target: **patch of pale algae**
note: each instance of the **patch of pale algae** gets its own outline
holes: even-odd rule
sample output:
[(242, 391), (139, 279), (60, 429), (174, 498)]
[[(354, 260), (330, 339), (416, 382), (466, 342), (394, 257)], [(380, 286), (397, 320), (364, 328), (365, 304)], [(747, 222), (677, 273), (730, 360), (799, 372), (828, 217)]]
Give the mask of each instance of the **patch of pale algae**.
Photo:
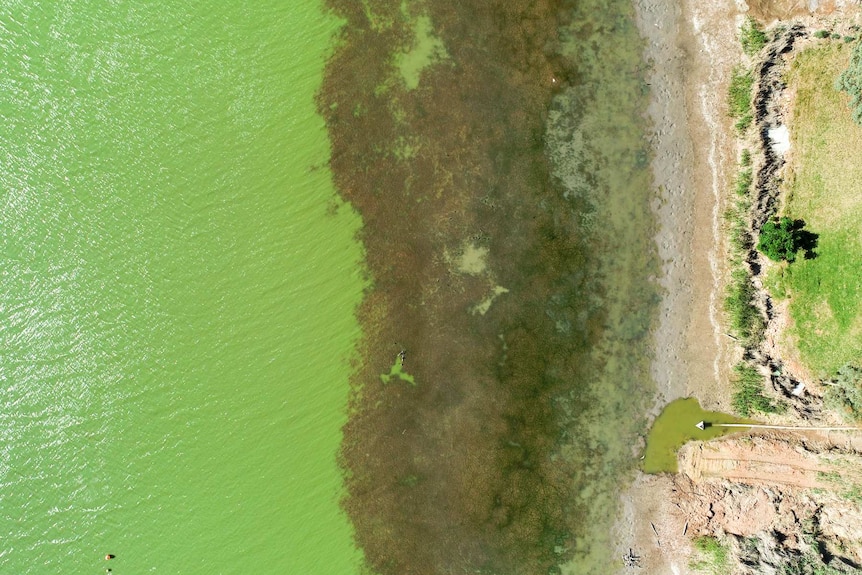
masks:
[(418, 16), (414, 23), (414, 39), (411, 48), (406, 52), (402, 52), (396, 56), (396, 65), (408, 89), (412, 90), (418, 87), (422, 71), (433, 63), (447, 59), (449, 55), (442, 41), (434, 35), (432, 23), (429, 16)]
[(470, 313), (474, 315), (478, 314), (481, 315), (485, 315), (490, 308), (495, 299), (499, 296), (509, 292), (507, 288), (497, 285), (492, 288), (492, 289), (490, 294), (478, 304), (470, 308)]
[(476, 276), (480, 275), (486, 271), (487, 267), (487, 256), (489, 252), (488, 248), (474, 245), (469, 243), (464, 246), (463, 251), (457, 262), (458, 272)]
[(472, 276), (484, 276), (488, 279), (490, 288), (486, 297), (476, 304), (469, 308), (469, 313), (473, 315), (486, 315), (494, 301), (501, 295), (509, 293), (509, 289), (503, 286), (497, 285), (489, 268), (487, 262), (489, 251), (487, 247), (475, 245), (471, 242), (466, 242), (461, 246), (460, 255), (454, 257), (448, 252), (444, 253), (444, 259), (451, 266), (453, 270), (459, 273)]

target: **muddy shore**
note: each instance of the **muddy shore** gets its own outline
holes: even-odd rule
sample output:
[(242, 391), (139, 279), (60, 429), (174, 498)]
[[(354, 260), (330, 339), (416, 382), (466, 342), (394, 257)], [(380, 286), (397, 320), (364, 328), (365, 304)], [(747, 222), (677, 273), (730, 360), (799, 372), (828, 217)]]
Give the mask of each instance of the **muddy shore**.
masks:
[[(732, 64), (741, 57), (736, 39), (736, 12), (733, 6), (693, 2), (679, 3), (662, 0), (636, 0), (639, 30), (647, 40), (646, 60), (651, 64), (651, 100), (648, 112), (652, 123), (653, 175), (659, 194), (653, 208), (660, 227), (656, 240), (662, 262), (661, 284), (664, 294), (654, 338), (653, 377), (657, 385), (657, 400), (650, 416), (655, 417), (664, 405), (680, 397), (695, 396), (709, 409), (727, 409), (729, 400), (726, 372), (735, 351), (722, 334), (719, 315), (724, 270), (720, 222), (721, 204), (735, 160), (732, 135), (729, 131), (724, 94)], [(622, 511), (617, 530), (620, 555), (632, 547), (642, 556), (642, 566), (651, 573), (678, 573), (686, 567), (687, 545), (683, 538), (663, 537), (662, 530), (676, 528), (675, 521), (668, 521), (666, 502), (672, 487), (670, 478), (640, 474), (622, 497)], [(664, 538), (664, 547), (657, 545)]]

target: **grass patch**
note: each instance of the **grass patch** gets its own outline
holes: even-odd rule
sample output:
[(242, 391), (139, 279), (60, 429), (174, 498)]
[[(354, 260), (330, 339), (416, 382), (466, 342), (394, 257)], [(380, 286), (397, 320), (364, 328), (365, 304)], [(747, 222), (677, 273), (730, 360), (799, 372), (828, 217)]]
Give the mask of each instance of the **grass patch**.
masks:
[(794, 150), (791, 183), (784, 215), (804, 220), (809, 227), (818, 231), (817, 257), (798, 261), (784, 271), (781, 283), (790, 298), (790, 312), (793, 319), (793, 338), (798, 344), (801, 359), (817, 377), (826, 379), (847, 363), (862, 365), (862, 235), (859, 230), (862, 219), (862, 162), (858, 159), (862, 146), (862, 128), (854, 122), (848, 107), (848, 96), (836, 90), (835, 80), (847, 67), (852, 47), (842, 43), (829, 43), (810, 48), (797, 55), (788, 75), (789, 86), (797, 95), (790, 121), (790, 129)]
[(775, 401), (763, 394), (763, 376), (753, 367), (745, 363), (739, 363), (734, 368), (732, 404), (735, 411), (745, 418), (756, 412), (767, 413), (783, 413), (786, 409), (786, 405), (780, 402)]
[(743, 132), (750, 126), (753, 120), (752, 101), (752, 90), (754, 79), (752, 72), (741, 67), (737, 67), (732, 71), (731, 81), (728, 90), (728, 101), (729, 113), (732, 118), (737, 120), (735, 126), (738, 131)]
[(749, 16), (747, 17), (740, 30), (740, 40), (742, 47), (744, 53), (749, 56), (753, 56), (763, 48), (767, 42), (767, 37), (759, 23)]
[(725, 294), (724, 309), (728, 319), (730, 330), (744, 345), (755, 345), (762, 336), (765, 325), (764, 319), (754, 303), (755, 289), (752, 283), (748, 270), (742, 263), (744, 255), (753, 245), (747, 222), (751, 203), (751, 188), (753, 181), (753, 173), (750, 167), (750, 155), (745, 149), (741, 158), (741, 168), (737, 175), (734, 186), (734, 190), (737, 200), (725, 215), (729, 227), (728, 233), (731, 249), (731, 262), (733, 269)]
[(759, 341), (763, 334), (765, 323), (761, 313), (754, 304), (755, 289), (746, 270), (740, 267), (732, 272), (731, 280), (728, 286), (724, 303), (724, 307), (728, 317), (731, 330), (736, 337), (744, 344), (753, 344)]
[(694, 540), (694, 546), (698, 553), (698, 558), (694, 560), (689, 564), (690, 568), (697, 571), (714, 575), (723, 575), (730, 572), (730, 566), (729, 549), (728, 545), (724, 544), (715, 537), (707, 536), (701, 536)]
[(825, 382), (827, 386), (824, 396), (824, 406), (840, 414), (847, 422), (854, 423), (862, 421), (862, 369), (850, 365), (846, 365), (839, 369), (835, 379), (830, 382)]

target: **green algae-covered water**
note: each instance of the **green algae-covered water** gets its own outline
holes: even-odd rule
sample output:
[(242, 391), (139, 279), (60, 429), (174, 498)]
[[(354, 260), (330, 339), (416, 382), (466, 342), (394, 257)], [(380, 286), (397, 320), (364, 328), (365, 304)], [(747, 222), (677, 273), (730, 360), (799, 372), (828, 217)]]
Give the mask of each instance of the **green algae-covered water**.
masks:
[(352, 314), (362, 291), (356, 215), (336, 200), (325, 165), (329, 146), (313, 101), (336, 22), (315, 1), (199, 2), (134, 2), (62, 1), (38, 3), (4, 0), (0, 5), (0, 122), (0, 573), (103, 573), (109, 565), (115, 574), (263, 573), (346, 574), (357, 572), (362, 556), (353, 546), (350, 526), (338, 507), (341, 483), (336, 457), (345, 412), (350, 353), (359, 332)]
[[(672, 402), (665, 407), (654, 423), (648, 435), (642, 468), (646, 473), (677, 472), (677, 450), (690, 440), (705, 441), (729, 434), (739, 432), (740, 428), (728, 428), (716, 427), (711, 424), (734, 423), (753, 423), (752, 420), (738, 418), (725, 413), (703, 410), (696, 398), (682, 398)], [(706, 427), (702, 430), (696, 427), (699, 422), (706, 422)]]

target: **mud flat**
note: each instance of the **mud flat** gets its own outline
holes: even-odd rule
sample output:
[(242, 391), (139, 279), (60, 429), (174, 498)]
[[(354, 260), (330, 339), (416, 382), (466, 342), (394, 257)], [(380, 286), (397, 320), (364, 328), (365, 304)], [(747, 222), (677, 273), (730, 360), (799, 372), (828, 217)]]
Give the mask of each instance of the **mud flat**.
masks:
[[(653, 207), (660, 226), (656, 239), (662, 263), (661, 283), (663, 294), (659, 322), (654, 333), (654, 357), (651, 370), (658, 387), (657, 401), (650, 415), (654, 417), (664, 405), (679, 397), (696, 396), (709, 409), (727, 409), (728, 392), (719, 382), (726, 381), (726, 368), (734, 349), (722, 334), (718, 314), (724, 270), (721, 258), (720, 205), (734, 159), (732, 135), (728, 134), (724, 98), (729, 72), (739, 53), (735, 32), (735, 9), (715, 3), (680, 3), (657, 0), (637, 0), (638, 26), (647, 43), (645, 58), (651, 64), (649, 117), (652, 122), (653, 176), (660, 193)], [(667, 523), (665, 503), (673, 485), (669, 477), (640, 474), (622, 498), (622, 514), (617, 526), (620, 556), (631, 547), (642, 555), (641, 565), (651, 573), (677, 573), (686, 566), (688, 543), (681, 537), (659, 542), (661, 530), (678, 528), (674, 522)]]

